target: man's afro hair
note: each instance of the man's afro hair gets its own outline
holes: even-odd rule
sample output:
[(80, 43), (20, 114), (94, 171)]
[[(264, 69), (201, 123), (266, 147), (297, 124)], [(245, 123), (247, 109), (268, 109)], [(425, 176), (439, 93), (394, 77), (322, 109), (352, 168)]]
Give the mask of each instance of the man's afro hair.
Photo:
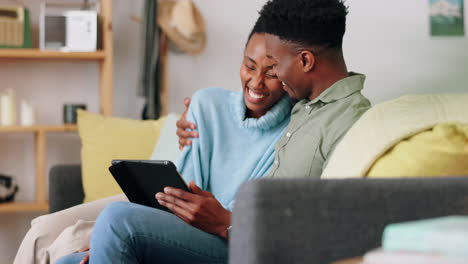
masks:
[(259, 13), (260, 15), (254, 27), (253, 31), (275, 35), (281, 39), (287, 41), (305, 46), (321, 46), (326, 47), (341, 48), (346, 26), (346, 17), (348, 10), (344, 4), (343, 0), (269, 0)]

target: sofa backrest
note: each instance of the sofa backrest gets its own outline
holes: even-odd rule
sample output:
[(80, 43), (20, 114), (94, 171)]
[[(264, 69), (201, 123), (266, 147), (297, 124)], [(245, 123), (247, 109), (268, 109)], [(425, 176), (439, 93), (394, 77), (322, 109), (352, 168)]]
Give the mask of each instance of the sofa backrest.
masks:
[(444, 177), (439, 178), (371, 179), (323, 180), (299, 179), (265, 179), (248, 183), (242, 187), (238, 194), (233, 216), (233, 226), (231, 234), (229, 264), (311, 263), (322, 264), (345, 258), (363, 255), (367, 251), (380, 246), (382, 233), (387, 224), (412, 220), (457, 214), (468, 215), (468, 177)]

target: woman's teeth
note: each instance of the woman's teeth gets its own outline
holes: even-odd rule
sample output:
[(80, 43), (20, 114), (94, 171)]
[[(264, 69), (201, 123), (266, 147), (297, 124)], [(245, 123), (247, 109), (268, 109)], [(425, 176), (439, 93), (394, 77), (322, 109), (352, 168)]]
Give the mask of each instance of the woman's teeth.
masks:
[(260, 99), (265, 97), (265, 95), (256, 93), (253, 90), (249, 89), (248, 88), (249, 96), (255, 99)]

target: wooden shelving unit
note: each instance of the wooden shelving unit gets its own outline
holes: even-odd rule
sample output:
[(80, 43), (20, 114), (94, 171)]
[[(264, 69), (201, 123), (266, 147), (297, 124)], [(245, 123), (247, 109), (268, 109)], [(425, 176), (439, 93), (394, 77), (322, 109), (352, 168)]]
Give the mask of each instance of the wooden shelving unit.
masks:
[(62, 60), (66, 59), (75, 60), (105, 60), (106, 55), (103, 51), (91, 52), (69, 52), (47, 51), (42, 51), (38, 49), (0, 49), (0, 59), (8, 59), (6, 58), (14, 59), (55, 59)]
[(47, 211), (48, 207), (46, 191), (46, 165), (46, 133), (56, 133), (73, 132), (77, 131), (77, 125), (37, 125), (35, 126), (18, 126), (0, 127), (0, 133), (34, 133), (35, 165), (35, 201), (29, 202), (17, 202), (2, 204), (0, 204), (0, 212), (13, 212), (36, 211)]
[[(112, 0), (101, 0), (101, 7), (99, 19), (99, 23), (101, 27), (101, 42), (102, 49), (95, 52), (67, 52), (45, 51), (37, 49), (0, 49), (0, 62), (5, 59), (24, 60), (65, 60), (78, 61), (82, 60), (97, 61), (100, 65), (99, 95), (100, 109), (101, 114), (108, 116), (112, 116), (113, 100), (113, 86), (112, 82), (113, 70), (112, 15)], [(0, 133), (34, 133), (35, 166), (35, 200), (26, 202), (18, 201), (0, 204), (0, 212), (18, 212), (47, 211), (49, 207), (48, 204), (46, 190), (46, 145), (46, 134), (51, 133), (59, 133), (76, 132), (78, 128), (74, 125), (37, 125), (22, 127), (23, 126), (0, 127)]]
[(41, 202), (43, 203), (37, 202), (14, 202), (12, 203), (5, 203), (0, 206), (0, 212), (4, 213), (11, 212), (31, 212), (36, 211), (40, 212), (49, 210), (49, 206), (47, 202)]
[(8, 132), (12, 133), (25, 132), (32, 132), (36, 133), (43, 132), (43, 133), (50, 132), (73, 132), (77, 131), (77, 126), (75, 125), (47, 125), (39, 126), (41, 125), (38, 125), (34, 126), (14, 126), (0, 127), (0, 132), (6, 133)]

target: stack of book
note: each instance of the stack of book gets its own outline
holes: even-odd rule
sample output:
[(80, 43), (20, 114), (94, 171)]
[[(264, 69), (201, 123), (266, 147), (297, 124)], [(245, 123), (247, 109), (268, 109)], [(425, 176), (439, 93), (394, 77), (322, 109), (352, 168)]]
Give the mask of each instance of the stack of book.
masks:
[(389, 225), (385, 228), (382, 241), (382, 248), (371, 251), (365, 254), (363, 264), (464, 264), (468, 264), (468, 216), (449, 216), (445, 217), (394, 224)]

